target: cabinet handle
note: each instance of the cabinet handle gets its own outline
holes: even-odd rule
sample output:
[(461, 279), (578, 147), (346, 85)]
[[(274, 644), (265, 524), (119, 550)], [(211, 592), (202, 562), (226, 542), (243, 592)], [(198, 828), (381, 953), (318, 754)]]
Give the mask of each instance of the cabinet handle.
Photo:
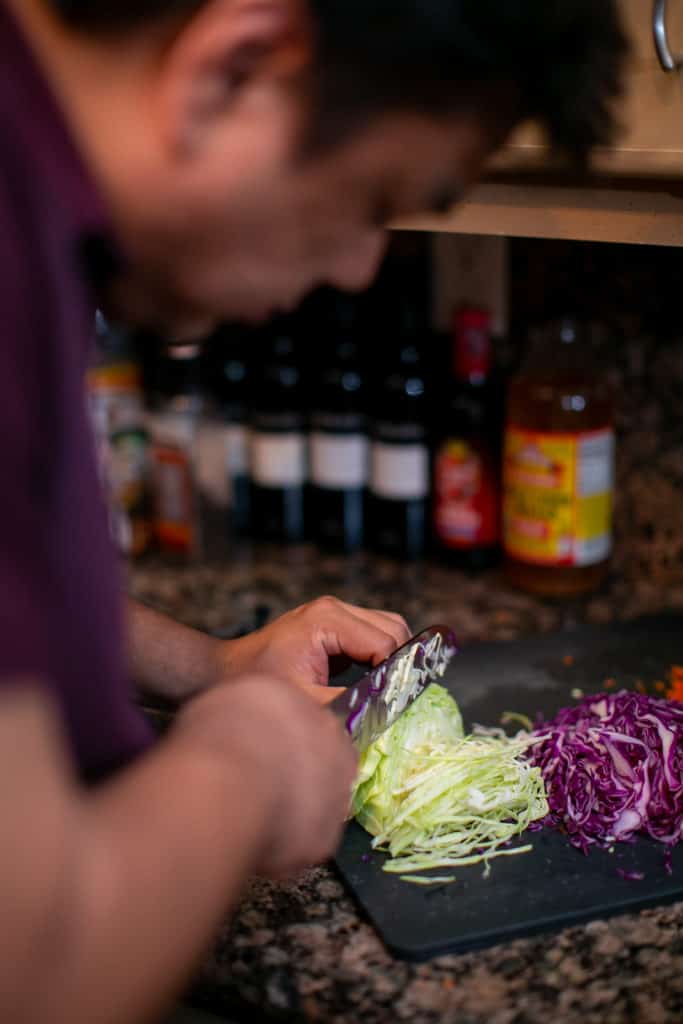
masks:
[(683, 56), (673, 54), (670, 49), (666, 22), (667, 0), (654, 0), (653, 27), (655, 46), (660, 63), (664, 71), (669, 72), (679, 71), (683, 67)]

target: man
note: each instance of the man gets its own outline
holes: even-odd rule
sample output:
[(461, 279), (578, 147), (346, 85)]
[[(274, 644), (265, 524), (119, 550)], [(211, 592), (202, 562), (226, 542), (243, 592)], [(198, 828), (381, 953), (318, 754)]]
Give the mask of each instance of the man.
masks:
[[(401, 617), (325, 599), (292, 612), (253, 637), (222, 645), (139, 607), (128, 610), (124, 656), (122, 611), (83, 407), (82, 383), (95, 302), (114, 315), (180, 337), (203, 333), (224, 317), (255, 322), (293, 306), (318, 283), (356, 290), (370, 282), (384, 248), (383, 226), (392, 215), (449, 207), (518, 120), (536, 116), (557, 145), (579, 159), (609, 136), (623, 47), (613, 1), (568, 0), (0, 0), (0, 246), (2, 507), (0, 511), (0, 811), (3, 823), (0, 869), (3, 921), (0, 940), (0, 1018), (10, 1021), (132, 1021), (150, 1018), (182, 985), (251, 872), (281, 877), (330, 854), (338, 838), (355, 766), (350, 744), (323, 705), (330, 655), (377, 662), (408, 635)], [(167, 739), (155, 747), (127, 692), (127, 675), (149, 688), (188, 701)]]

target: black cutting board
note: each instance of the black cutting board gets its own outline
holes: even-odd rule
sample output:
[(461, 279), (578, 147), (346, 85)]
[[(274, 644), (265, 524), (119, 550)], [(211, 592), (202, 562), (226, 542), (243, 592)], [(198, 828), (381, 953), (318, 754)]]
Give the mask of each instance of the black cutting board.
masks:
[[(663, 846), (642, 838), (633, 844), (617, 844), (613, 854), (595, 849), (585, 858), (560, 834), (546, 830), (521, 837), (534, 845), (533, 853), (492, 861), (488, 880), (480, 866), (437, 872), (457, 875), (455, 884), (420, 888), (381, 871), (385, 856), (371, 851), (370, 837), (354, 822), (348, 828), (335, 860), (343, 879), (392, 952), (400, 958), (419, 962), (448, 952), (463, 952), (548, 930), (683, 899), (683, 843), (674, 851), (672, 876), (664, 872)], [(673, 615), (642, 619), (623, 625), (588, 627), (518, 642), (474, 646), (453, 659), (443, 683), (458, 700), (468, 730), (473, 724), (498, 725), (503, 711), (514, 710), (534, 717), (537, 712), (550, 715), (573, 702), (571, 691), (578, 687), (586, 694), (602, 691), (606, 679), (615, 679), (617, 688), (635, 688), (640, 681), (651, 691), (656, 680), (664, 680), (671, 664), (683, 665), (683, 617)], [(643, 881), (629, 881), (619, 876), (617, 869), (644, 872)]]

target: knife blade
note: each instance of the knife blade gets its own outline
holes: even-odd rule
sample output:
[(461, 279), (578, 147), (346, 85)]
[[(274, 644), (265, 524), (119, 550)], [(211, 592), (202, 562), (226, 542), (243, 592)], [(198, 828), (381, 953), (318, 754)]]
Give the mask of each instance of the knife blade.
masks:
[(329, 704), (329, 708), (344, 721), (347, 730), (357, 748), (362, 752), (383, 734), (414, 701), (429, 684), (442, 676), (451, 659), (458, 651), (454, 632), (447, 626), (435, 625), (420, 632)]

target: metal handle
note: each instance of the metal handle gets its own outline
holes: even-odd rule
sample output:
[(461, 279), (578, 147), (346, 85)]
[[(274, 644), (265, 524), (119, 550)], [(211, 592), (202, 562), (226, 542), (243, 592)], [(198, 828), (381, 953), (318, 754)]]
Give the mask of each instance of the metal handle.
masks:
[(683, 67), (683, 55), (674, 55), (671, 51), (669, 44), (666, 21), (667, 0), (654, 0), (653, 23), (654, 40), (657, 53), (660, 63), (664, 71), (669, 72), (679, 71)]

